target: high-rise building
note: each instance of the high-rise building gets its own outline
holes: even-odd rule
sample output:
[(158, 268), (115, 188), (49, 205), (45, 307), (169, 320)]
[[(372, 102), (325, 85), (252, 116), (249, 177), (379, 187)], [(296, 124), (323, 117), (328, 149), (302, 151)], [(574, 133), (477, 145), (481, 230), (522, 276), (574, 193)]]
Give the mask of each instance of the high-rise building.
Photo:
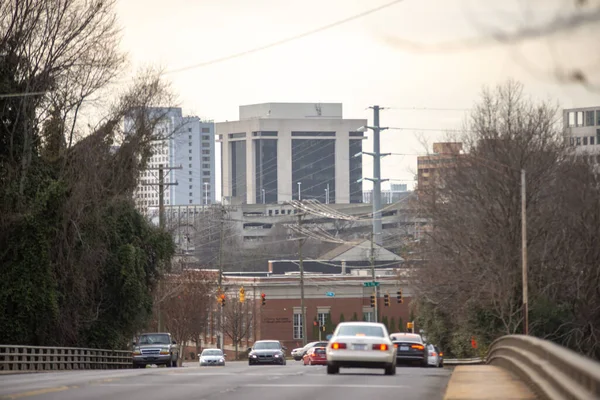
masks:
[(316, 199), (323, 203), (362, 203), (362, 158), (356, 155), (362, 151), (362, 141), (365, 137), (359, 128), (368, 124), (366, 119), (342, 119), (342, 103), (265, 103), (253, 105), (239, 106), (239, 121), (229, 121), (216, 124), (218, 139), (222, 144), (222, 194), (225, 201), (231, 204), (241, 204), (280, 203), (294, 199)]
[(155, 214), (159, 205), (159, 179), (160, 167), (164, 167), (164, 183), (176, 183), (176, 185), (164, 185), (164, 205), (200, 205), (211, 204), (215, 202), (215, 155), (214, 122), (206, 121), (194, 116), (183, 116), (181, 108), (157, 108), (149, 111), (160, 115), (161, 121), (156, 128), (157, 132), (162, 138), (152, 144), (153, 153), (148, 162), (147, 170), (141, 172), (140, 181), (135, 195), (138, 208), (148, 215)]
[(563, 110), (563, 117), (564, 133), (569, 145), (573, 147), (575, 154), (596, 154), (600, 153), (600, 106), (595, 107), (591, 107), (568, 109)]

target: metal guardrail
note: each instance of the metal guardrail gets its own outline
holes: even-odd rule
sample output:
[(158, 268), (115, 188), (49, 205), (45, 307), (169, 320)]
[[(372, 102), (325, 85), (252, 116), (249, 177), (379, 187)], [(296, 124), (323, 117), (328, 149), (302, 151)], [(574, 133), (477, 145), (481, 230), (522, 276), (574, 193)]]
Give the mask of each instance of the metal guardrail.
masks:
[(600, 398), (600, 364), (592, 360), (554, 343), (530, 336), (520, 335), (509, 335), (500, 338), (493, 342), (488, 352), (487, 363), (505, 368), (512, 372), (533, 389), (539, 397), (552, 400), (557, 399), (575, 399), (587, 400)]
[(444, 359), (443, 361), (444, 365), (469, 365), (484, 364), (485, 360), (481, 358), (471, 358), (467, 359)]
[(0, 371), (23, 371), (56, 370), (109, 369), (119, 369), (132, 368), (132, 351), (96, 349), (64, 347), (23, 346), (13, 345), (0, 345)]

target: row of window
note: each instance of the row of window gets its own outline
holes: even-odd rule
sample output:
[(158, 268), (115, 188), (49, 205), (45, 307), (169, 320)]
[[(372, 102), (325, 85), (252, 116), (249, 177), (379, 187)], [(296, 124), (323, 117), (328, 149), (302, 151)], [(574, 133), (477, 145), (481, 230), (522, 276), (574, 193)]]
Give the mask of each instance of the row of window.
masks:
[(598, 126), (600, 126), (600, 110), (589, 110), (587, 111), (574, 111), (568, 112), (568, 127)]
[[(293, 339), (298, 340), (303, 338), (303, 329), (302, 312), (294, 312), (293, 317)], [(325, 325), (327, 318), (329, 314), (327, 311), (323, 313), (317, 313), (317, 320), (320, 325)], [(374, 316), (373, 311), (363, 311), (363, 316), (364, 320), (370, 322), (374, 320)]]
[(585, 146), (589, 144), (590, 145), (600, 144), (600, 143), (599, 139), (598, 141), (595, 136), (586, 136), (582, 137), (570, 137), (570, 145), (573, 146), (578, 146), (583, 145)]

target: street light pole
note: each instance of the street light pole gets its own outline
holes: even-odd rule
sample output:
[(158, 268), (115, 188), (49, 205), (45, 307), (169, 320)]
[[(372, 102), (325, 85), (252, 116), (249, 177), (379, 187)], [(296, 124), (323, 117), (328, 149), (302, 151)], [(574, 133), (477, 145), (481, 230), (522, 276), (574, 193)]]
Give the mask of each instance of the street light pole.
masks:
[(521, 169), (521, 211), (522, 233), (522, 287), (524, 322), (524, 334), (528, 335), (528, 283), (527, 249), (527, 229), (526, 206), (526, 173), (524, 169)]
[(205, 200), (204, 202), (205, 206), (208, 205), (208, 183), (205, 182), (204, 184), (205, 194)]
[(265, 193), (265, 189), (263, 188), (261, 189), (262, 195), (262, 203), (265, 204), (266, 200)]
[(374, 134), (373, 141), (373, 218), (373, 231), (374, 239), (378, 245), (382, 245), (382, 230), (381, 207), (381, 170), (380, 137), (379, 114), (380, 108), (377, 104), (373, 106), (374, 116), (373, 122), (374, 122), (373, 130)]
[(298, 199), (300, 202), (301, 198), (301, 182), (299, 182), (297, 183), (298, 187)]

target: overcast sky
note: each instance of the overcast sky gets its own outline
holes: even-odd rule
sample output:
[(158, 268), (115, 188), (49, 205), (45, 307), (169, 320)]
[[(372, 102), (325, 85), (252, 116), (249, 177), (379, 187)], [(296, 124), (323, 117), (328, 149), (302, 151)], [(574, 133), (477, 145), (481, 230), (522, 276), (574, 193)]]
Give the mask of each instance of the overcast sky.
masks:
[[(552, 74), (553, 68), (578, 63), (585, 66), (596, 65), (600, 59), (597, 26), (511, 45), (490, 44), (471, 47), (467, 50), (415, 51), (406, 41), (428, 43), (460, 42), (466, 39), (485, 36), (494, 30), (512, 31), (521, 27), (533, 27), (558, 15), (568, 15), (569, 9), (564, 7), (575, 0), (505, 0), (500, 4), (487, 0), (405, 0), (373, 14), (292, 42), (230, 60), (165, 75), (172, 83), (184, 112), (217, 122), (238, 119), (238, 105), (268, 102), (343, 102), (345, 118), (372, 118), (372, 113), (367, 107), (374, 104), (392, 108), (381, 113), (381, 126), (416, 128), (382, 132), (382, 151), (413, 154), (425, 152), (419, 136), (431, 142), (442, 139), (445, 133), (422, 129), (451, 129), (459, 127), (467, 111), (455, 110), (401, 110), (407, 108), (468, 109), (476, 101), (484, 85), (493, 86), (510, 78), (524, 82), (526, 91), (536, 98), (555, 100), (561, 107), (600, 106), (600, 94), (573, 84), (557, 83)], [(124, 36), (123, 49), (129, 53), (132, 71), (149, 64), (162, 66), (169, 71), (221, 58), (303, 33), (391, 2), (391, 0), (302, 0), (119, 0), (117, 12)], [(383, 178), (412, 179), (416, 169), (416, 155), (386, 157), (382, 162)], [(370, 157), (364, 156), (364, 177), (373, 175)], [(370, 140), (364, 142), (367, 151), (372, 145)]]

